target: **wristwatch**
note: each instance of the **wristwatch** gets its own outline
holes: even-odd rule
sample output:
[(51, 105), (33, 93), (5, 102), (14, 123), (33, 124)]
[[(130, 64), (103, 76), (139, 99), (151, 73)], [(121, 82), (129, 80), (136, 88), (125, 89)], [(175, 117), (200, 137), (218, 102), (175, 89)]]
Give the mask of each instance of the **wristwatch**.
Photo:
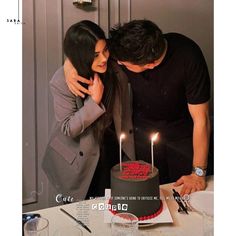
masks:
[(192, 172), (196, 174), (197, 176), (202, 177), (206, 176), (206, 169), (204, 169), (201, 167), (193, 167), (193, 168)]

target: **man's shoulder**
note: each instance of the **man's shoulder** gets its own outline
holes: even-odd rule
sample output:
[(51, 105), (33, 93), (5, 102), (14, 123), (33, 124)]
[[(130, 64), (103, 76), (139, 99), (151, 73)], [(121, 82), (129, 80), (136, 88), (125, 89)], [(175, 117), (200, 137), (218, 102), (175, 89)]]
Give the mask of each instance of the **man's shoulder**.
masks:
[(168, 34), (164, 34), (164, 36), (166, 39), (170, 48), (170, 50), (176, 53), (182, 55), (180, 56), (184, 58), (187, 60), (191, 60), (194, 58), (198, 59), (202, 54), (201, 49), (197, 43), (189, 37), (179, 33), (166, 33)]
[(180, 33), (172, 32), (164, 34), (165, 39), (170, 43), (174, 45), (178, 45), (178, 47), (199, 47), (195, 41), (189, 37)]
[(174, 38), (181, 38), (179, 39), (183, 38), (184, 39), (189, 38), (185, 35), (177, 32), (170, 32), (162, 34), (165, 36), (163, 37)]

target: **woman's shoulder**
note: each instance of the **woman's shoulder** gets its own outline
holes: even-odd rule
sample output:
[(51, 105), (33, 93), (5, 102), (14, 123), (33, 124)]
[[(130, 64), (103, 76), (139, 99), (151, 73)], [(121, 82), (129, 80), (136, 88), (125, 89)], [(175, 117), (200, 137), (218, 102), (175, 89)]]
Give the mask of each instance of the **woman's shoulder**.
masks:
[(50, 84), (53, 85), (57, 85), (65, 83), (65, 76), (63, 66), (61, 66), (61, 67), (57, 69), (57, 70), (52, 77), (50, 81)]
[(50, 81), (50, 86), (56, 88), (60, 90), (67, 91), (69, 92), (69, 89), (66, 83), (64, 71), (63, 66), (62, 66), (58, 69), (57, 70), (52, 77)]

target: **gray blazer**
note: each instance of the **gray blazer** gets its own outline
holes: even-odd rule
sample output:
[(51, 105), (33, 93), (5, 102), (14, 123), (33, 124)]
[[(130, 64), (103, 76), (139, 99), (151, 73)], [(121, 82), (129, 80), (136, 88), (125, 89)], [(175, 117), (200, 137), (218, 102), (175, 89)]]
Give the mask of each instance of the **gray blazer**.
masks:
[[(49, 180), (57, 190), (60, 193), (74, 197), (78, 200), (85, 198), (93, 176), (99, 159), (100, 153), (99, 145), (93, 134), (92, 124), (105, 112), (105, 108), (96, 104), (89, 95), (84, 101), (79, 97), (74, 96), (70, 91), (65, 81), (63, 66), (56, 71), (50, 82), (50, 86), (53, 97), (55, 117), (55, 125), (48, 143), (42, 163), (42, 167)], [(122, 144), (123, 150), (131, 160), (135, 160), (133, 129), (131, 118), (131, 106), (129, 98), (128, 83), (127, 77), (117, 64), (113, 64), (114, 68), (121, 86), (121, 93), (119, 97), (117, 92), (115, 96), (113, 118), (118, 139), (122, 131), (126, 134), (126, 138)]]

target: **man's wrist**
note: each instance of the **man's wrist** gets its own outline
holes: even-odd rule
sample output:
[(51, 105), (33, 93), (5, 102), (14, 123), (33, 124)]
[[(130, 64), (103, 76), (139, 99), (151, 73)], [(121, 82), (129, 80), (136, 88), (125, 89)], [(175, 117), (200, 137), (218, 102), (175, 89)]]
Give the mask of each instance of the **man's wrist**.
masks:
[(207, 171), (206, 167), (197, 166), (193, 166), (192, 173), (194, 173), (196, 176), (201, 177), (205, 177), (206, 175), (206, 169)]

